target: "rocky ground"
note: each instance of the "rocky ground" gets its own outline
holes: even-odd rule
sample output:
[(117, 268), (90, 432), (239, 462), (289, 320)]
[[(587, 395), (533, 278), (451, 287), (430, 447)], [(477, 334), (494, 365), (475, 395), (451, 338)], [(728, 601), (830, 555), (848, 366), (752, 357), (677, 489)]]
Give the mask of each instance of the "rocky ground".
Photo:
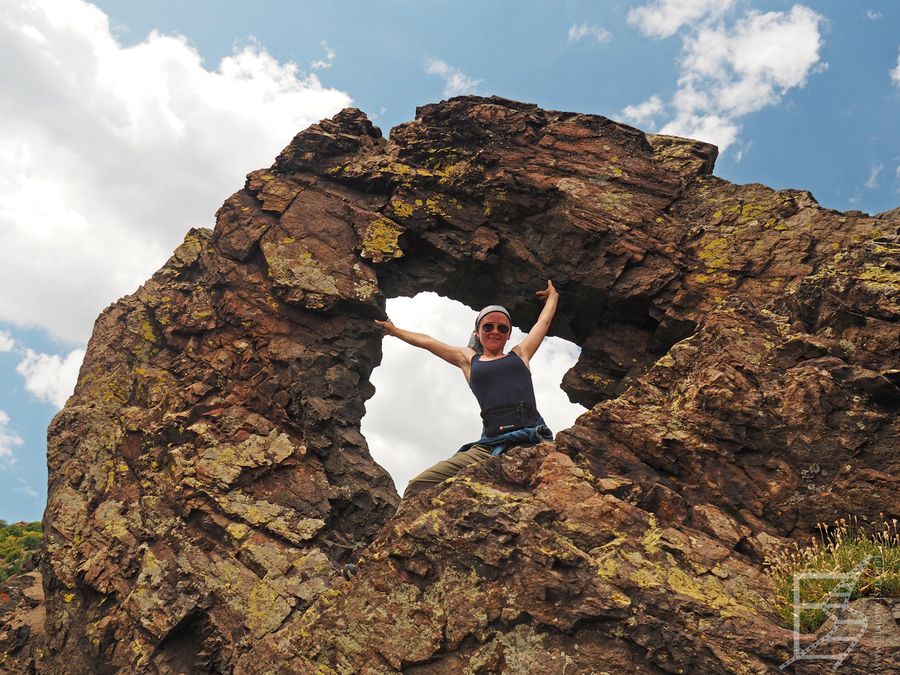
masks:
[[(843, 515), (900, 517), (898, 436), (900, 399), (900, 213), (870, 215), (823, 210), (808, 192), (729, 183), (712, 175), (717, 149), (692, 140), (650, 135), (599, 116), (557, 112), (496, 98), (463, 97), (422, 108), (386, 140), (360, 111), (349, 109), (298, 134), (270, 168), (254, 172), (218, 212), (215, 230), (192, 230), (165, 266), (136, 293), (112, 305), (98, 318), (75, 393), (48, 430), (50, 485), (41, 565), (3, 585), (0, 668), (13, 672), (585, 673), (774, 673), (793, 651), (792, 632), (777, 625), (762, 564), (767, 552)], [(386, 472), (372, 461), (359, 428), (381, 346), (372, 318), (382, 317), (385, 298), (430, 290), (477, 307), (501, 300), (527, 326), (538, 314), (519, 291), (552, 277), (562, 298), (552, 332), (580, 344), (582, 357), (562, 382), (570, 397), (591, 409), (552, 443), (511, 450), (402, 505)], [(886, 602), (856, 601), (870, 628), (840, 669), (849, 673), (897, 672), (900, 632)], [(338, 569), (362, 555), (358, 575), (345, 582)], [(806, 660), (792, 672), (823, 672), (833, 664)]]

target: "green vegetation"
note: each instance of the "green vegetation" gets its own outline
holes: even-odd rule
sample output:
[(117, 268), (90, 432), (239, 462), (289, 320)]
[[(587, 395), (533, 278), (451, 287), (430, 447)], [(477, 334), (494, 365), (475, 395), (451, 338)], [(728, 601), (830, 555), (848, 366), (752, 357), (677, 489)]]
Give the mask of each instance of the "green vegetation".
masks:
[(21, 570), (22, 565), (32, 552), (36, 551), (39, 547), (42, 535), (41, 522), (8, 524), (0, 518), (0, 583)]
[[(900, 537), (897, 520), (885, 521), (883, 514), (881, 524), (861, 523), (856, 517), (835, 521), (833, 526), (819, 525), (820, 535), (807, 546), (795, 546), (780, 551), (766, 561), (767, 571), (776, 590), (774, 605), (785, 626), (793, 628), (794, 622), (794, 576), (801, 573), (850, 573), (868, 558), (868, 562), (861, 571), (850, 596), (850, 600), (863, 596), (900, 597)], [(840, 579), (803, 579), (800, 585), (800, 603), (819, 603), (840, 583)], [(803, 609), (800, 614), (800, 628), (803, 633), (817, 630), (829, 615), (824, 609)]]

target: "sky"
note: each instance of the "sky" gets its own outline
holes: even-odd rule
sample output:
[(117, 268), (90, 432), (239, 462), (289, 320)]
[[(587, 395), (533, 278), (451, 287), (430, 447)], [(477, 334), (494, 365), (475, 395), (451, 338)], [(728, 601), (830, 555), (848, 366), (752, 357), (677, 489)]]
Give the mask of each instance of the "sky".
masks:
[[(215, 211), (249, 171), (268, 165), (299, 130), (350, 105), (361, 108), (384, 132), (414, 117), (416, 107), (461, 94), (498, 95), (554, 109), (603, 115), (650, 132), (690, 136), (720, 146), (715, 174), (733, 182), (810, 190), (824, 207), (877, 213), (900, 206), (900, 3), (895, 0), (648, 0), (597, 2), (586, 0), (409, 0), (306, 2), (207, 0), (2, 0), (0, 12), (0, 518), (10, 521), (40, 519), (46, 499), (46, 427), (72, 391), (94, 320), (103, 308), (135, 289), (162, 265), (190, 227), (213, 227)], [(458, 370), (388, 337), (363, 426), (374, 457), (390, 471), (400, 492), (410, 478), (479, 434), (477, 406)], [(388, 311), (397, 324), (457, 344), (466, 342), (473, 309), (425, 294), (389, 302)], [(540, 409), (556, 431), (569, 426), (583, 409), (568, 403), (557, 383), (579, 354), (577, 346), (549, 339), (532, 361)]]

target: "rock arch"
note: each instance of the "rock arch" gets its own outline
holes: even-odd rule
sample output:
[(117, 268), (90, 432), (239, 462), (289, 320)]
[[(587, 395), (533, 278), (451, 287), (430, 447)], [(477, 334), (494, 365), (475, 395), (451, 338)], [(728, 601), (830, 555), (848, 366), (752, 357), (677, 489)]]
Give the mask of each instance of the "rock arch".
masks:
[[(45, 519), (46, 646), (38, 668), (178, 670), (187, 651), (198, 655), (194, 667), (255, 672), (278, 662), (350, 672), (370, 667), (434, 672), (509, 665), (515, 643), (521, 663), (598, 664), (640, 672), (681, 667), (741, 672), (742, 662), (769, 668), (784, 655), (771, 615), (756, 605), (760, 558), (769, 542), (810, 529), (837, 510), (897, 514), (896, 448), (896, 278), (887, 261), (896, 251), (896, 214), (872, 217), (821, 210), (808, 192), (733, 185), (712, 175), (716, 148), (696, 141), (646, 134), (602, 117), (556, 112), (498, 98), (462, 97), (421, 108), (386, 141), (362, 113), (351, 108), (300, 133), (269, 168), (254, 172), (218, 212), (215, 231), (192, 230), (165, 266), (134, 294), (109, 307), (97, 321), (74, 396), (54, 420), (49, 435), (50, 491)], [(429, 290), (476, 307), (503, 296), (526, 325), (537, 309), (518, 300), (521, 288), (552, 276), (564, 297), (553, 331), (583, 346), (582, 357), (562, 386), (593, 411), (552, 445), (517, 452), (474, 470), (383, 528), (398, 502), (387, 474), (370, 459), (358, 428), (381, 347), (371, 319), (382, 315), (384, 298)], [(344, 592), (334, 569), (373, 540), (368, 564)], [(691, 622), (697, 613), (711, 617), (701, 643)]]

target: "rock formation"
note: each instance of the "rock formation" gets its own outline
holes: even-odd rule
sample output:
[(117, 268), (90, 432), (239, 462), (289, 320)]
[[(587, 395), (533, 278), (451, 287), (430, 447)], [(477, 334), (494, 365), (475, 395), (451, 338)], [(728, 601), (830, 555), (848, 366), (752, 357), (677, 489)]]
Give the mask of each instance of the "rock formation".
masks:
[[(349, 109), (298, 134), (269, 169), (258, 170), (219, 210), (214, 231), (193, 229), (165, 266), (136, 292), (106, 309), (97, 320), (75, 393), (48, 430), (50, 484), (42, 564), (5, 587), (2, 668), (56, 672), (545, 673), (772, 672), (791, 655), (792, 633), (776, 623), (761, 562), (767, 551), (846, 514), (900, 516), (898, 438), (900, 314), (899, 214), (841, 213), (821, 208), (808, 192), (735, 185), (712, 175), (717, 148), (700, 142), (645, 133), (602, 117), (550, 111), (498, 98), (463, 97), (422, 108), (386, 140), (359, 110)], [(562, 387), (590, 410), (553, 442), (509, 451), (402, 505), (388, 474), (371, 460), (359, 428), (382, 338), (374, 323), (388, 298), (430, 290), (475, 307), (500, 301), (527, 327), (539, 311), (521, 292), (551, 277), (563, 295), (552, 332), (580, 344), (583, 353)], [(868, 673), (897, 669), (897, 628), (888, 608), (869, 601), (872, 628), (843, 664), (843, 672)], [(345, 582), (337, 570), (362, 555), (358, 575)], [(797, 673), (830, 668), (830, 663), (805, 662)]]

